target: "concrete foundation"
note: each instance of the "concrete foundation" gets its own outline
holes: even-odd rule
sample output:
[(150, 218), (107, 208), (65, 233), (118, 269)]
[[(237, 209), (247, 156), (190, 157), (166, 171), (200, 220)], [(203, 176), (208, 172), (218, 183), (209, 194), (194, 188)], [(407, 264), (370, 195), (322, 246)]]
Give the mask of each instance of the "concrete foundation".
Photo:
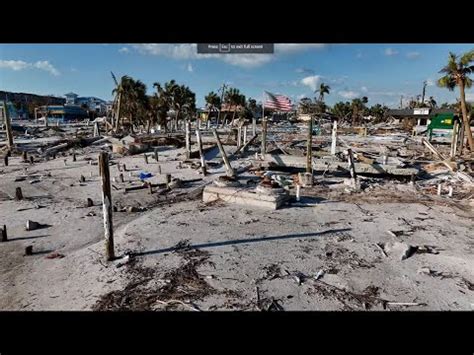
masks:
[(244, 189), (246, 188), (231, 187), (205, 186), (203, 193), (203, 202), (207, 203), (213, 201), (220, 199), (226, 202), (238, 204), (272, 209), (275, 210), (279, 208), (289, 197), (288, 193), (270, 194), (259, 193), (254, 190)]

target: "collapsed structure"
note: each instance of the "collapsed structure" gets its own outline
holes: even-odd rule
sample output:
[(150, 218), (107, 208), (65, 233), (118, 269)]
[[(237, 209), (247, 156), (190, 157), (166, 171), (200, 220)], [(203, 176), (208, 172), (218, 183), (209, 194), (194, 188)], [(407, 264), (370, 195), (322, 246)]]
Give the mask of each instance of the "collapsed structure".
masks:
[[(452, 135), (434, 137), (430, 142), (425, 135), (405, 128), (399, 123), (380, 123), (354, 127), (330, 118), (318, 118), (302, 114), (297, 122), (271, 121), (266, 117), (261, 122), (239, 120), (232, 126), (216, 127), (201, 120), (186, 122), (182, 131), (171, 133), (145, 133), (145, 127), (134, 134), (112, 133), (113, 125), (104, 120), (47, 127), (29, 122), (14, 132), (7, 127), (0, 143), (3, 166), (0, 171), (4, 182), (0, 188), (2, 211), (10, 211), (1, 216), (3, 241), (15, 239), (15, 234), (21, 233), (13, 220), (14, 210), (26, 203), (34, 204), (32, 212), (41, 207), (44, 211), (39, 214), (47, 217), (55, 208), (53, 203), (47, 204), (39, 191), (45, 191), (53, 200), (68, 193), (50, 187), (58, 178), (63, 189), (71, 189), (70, 202), (60, 201), (92, 210), (90, 218), (97, 216), (90, 242), (99, 242), (104, 235), (101, 219), (106, 229), (108, 261), (123, 265), (144, 255), (140, 249), (124, 250), (124, 232), (113, 233), (113, 229), (134, 220), (133, 214), (150, 212), (187, 201), (206, 207), (218, 203), (237, 206), (229, 211), (252, 210), (272, 211), (281, 210), (280, 219), (293, 208), (328, 206), (321, 201), (344, 202), (356, 206), (371, 199), (380, 203), (398, 201), (409, 208), (409, 203), (445, 204), (463, 211), (472, 219), (474, 183), (474, 157), (461, 149), (459, 130), (452, 130)], [(415, 253), (412, 244), (405, 249), (396, 230), (388, 230), (401, 245), (377, 245), (384, 256), (401, 251), (405, 260)], [(320, 279), (327, 270), (318, 274), (316, 288), (326, 287), (326, 294), (331, 287), (337, 299), (353, 299), (361, 308), (362, 302), (345, 288), (321, 283)], [(185, 294), (173, 295), (178, 299), (163, 298), (163, 288), (159, 288), (154, 306), (181, 302), (188, 308), (191, 301)], [(103, 310), (124, 307), (116, 293), (110, 293), (98, 303)], [(189, 276), (208, 291), (207, 284), (197, 272)], [(16, 252), (12, 244), (2, 243), (1, 248), (10, 253)], [(113, 252), (114, 235), (119, 238), (120, 252)], [(48, 251), (48, 256), (55, 255), (57, 249), (66, 254), (56, 242), (54, 250)], [(334, 251), (326, 251), (327, 262), (333, 263)], [(364, 294), (370, 304), (381, 299)], [(264, 308), (258, 289), (257, 309)], [(104, 203), (103, 211), (92, 212), (93, 207)], [(276, 308), (283, 306), (273, 300), (266, 306)], [(167, 251), (191, 252), (181, 246)], [(106, 198), (98, 202), (100, 185)], [(99, 289), (98, 296), (109, 290), (108, 286)], [(18, 307), (18, 303), (12, 302), (1, 307)], [(157, 238), (172, 238), (157, 231)], [(183, 254), (190, 263), (197, 257)], [(35, 247), (28, 249), (27, 255), (35, 255)], [(12, 194), (20, 187), (20, 198)], [(297, 284), (302, 285), (304, 277), (300, 275)], [(381, 303), (385, 309), (390, 302), (386, 300)], [(254, 263), (255, 259), (246, 259), (245, 263)], [(313, 131), (314, 119), (319, 130)], [(411, 306), (422, 307), (421, 303), (415, 302)], [(284, 223), (294, 223), (291, 216)], [(25, 248), (33, 247), (26, 241)], [(105, 152), (107, 157), (99, 159)], [(68, 213), (76, 215), (77, 210)], [(132, 267), (130, 272), (138, 272)]]

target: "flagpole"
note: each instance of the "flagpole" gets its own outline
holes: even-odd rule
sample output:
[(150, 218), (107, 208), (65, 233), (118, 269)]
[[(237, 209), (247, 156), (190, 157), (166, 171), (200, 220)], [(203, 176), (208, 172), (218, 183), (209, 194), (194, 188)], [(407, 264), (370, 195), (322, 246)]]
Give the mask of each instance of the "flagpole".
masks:
[(263, 91), (262, 102), (262, 142), (261, 153), (263, 158), (265, 157), (266, 151), (266, 129), (265, 112), (264, 113), (265, 104), (264, 106), (265, 100), (265, 91)]

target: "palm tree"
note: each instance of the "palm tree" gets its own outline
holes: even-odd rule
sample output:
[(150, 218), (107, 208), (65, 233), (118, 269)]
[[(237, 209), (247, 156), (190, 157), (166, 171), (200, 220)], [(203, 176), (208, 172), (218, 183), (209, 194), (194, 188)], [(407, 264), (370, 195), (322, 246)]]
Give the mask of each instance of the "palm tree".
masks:
[(211, 118), (211, 111), (218, 109), (220, 110), (221, 105), (221, 101), (220, 97), (214, 92), (212, 91), (206, 96), (205, 97), (206, 105), (208, 109), (208, 120), (212, 119)]
[(440, 70), (440, 73), (446, 74), (438, 80), (436, 84), (440, 87), (444, 87), (452, 91), (458, 85), (460, 92), (460, 98), (462, 115), (465, 129), (465, 132), (471, 152), (474, 152), (474, 143), (470, 126), (466, 105), (465, 92), (465, 88), (470, 88), (472, 85), (472, 79), (468, 77), (474, 70), (474, 65), (470, 65), (474, 60), (474, 50), (472, 50), (459, 57), (451, 52), (449, 53), (448, 64)]
[(233, 112), (232, 121), (233, 122), (235, 118), (236, 112), (238, 106), (244, 106), (246, 100), (245, 96), (241, 94), (239, 89), (234, 88), (230, 88), (225, 94), (224, 102), (228, 104), (229, 108), (233, 108)]
[(156, 81), (153, 85), (154, 88), (156, 88), (156, 92), (154, 95), (154, 105), (156, 105), (156, 110), (158, 122), (160, 125), (164, 127), (164, 131), (167, 132), (168, 129), (167, 124), (167, 114), (170, 109), (170, 99), (168, 94), (164, 88)]
[(319, 93), (319, 96), (317, 101), (322, 102), (324, 101), (324, 95), (327, 94), (328, 94), (329, 96), (331, 87), (323, 83), (321, 83), (319, 89), (315, 91), (315, 93)]

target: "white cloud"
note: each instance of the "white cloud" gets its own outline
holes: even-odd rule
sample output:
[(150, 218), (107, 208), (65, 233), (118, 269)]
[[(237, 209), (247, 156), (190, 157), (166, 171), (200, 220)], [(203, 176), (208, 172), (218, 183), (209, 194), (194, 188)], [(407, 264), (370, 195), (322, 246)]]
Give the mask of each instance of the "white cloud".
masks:
[(16, 71), (22, 70), (28, 68), (30, 65), (31, 64), (20, 60), (0, 60), (0, 68), (7, 68)]
[(309, 76), (304, 78), (299, 82), (302, 82), (300, 83), (309, 87), (314, 91), (316, 90), (319, 83), (321, 79), (321, 76), (317, 75), (312, 75), (314, 76)]
[(274, 50), (275, 54), (282, 53), (292, 53), (299, 52), (312, 49), (321, 49), (327, 47), (327, 44), (275, 44), (274, 46)]
[(71, 72), (76, 72), (79, 70), (75, 69), (77, 68), (71, 67), (70, 71), (71, 69)]
[(342, 97), (348, 99), (353, 99), (359, 96), (359, 93), (354, 91), (339, 91), (338, 94)]
[(427, 86), (435, 86), (435, 84), (434, 80), (433, 80), (429, 78), (429, 79), (426, 80), (427, 84)]
[(470, 102), (474, 102), (474, 92), (467, 92), (465, 96), (466, 96), (466, 101)]
[(121, 53), (129, 53), (130, 51), (128, 47), (123, 47), (119, 49), (118, 52)]
[(394, 56), (398, 54), (399, 52), (391, 48), (387, 48), (384, 50), (384, 54), (387, 56)]
[(46, 71), (55, 76), (60, 75), (60, 72), (48, 61), (38, 61), (34, 63), (30, 63), (20, 60), (0, 60), (0, 68), (5, 68), (10, 69), (16, 71), (33, 68), (41, 70)]
[(406, 55), (406, 57), (410, 59), (414, 59), (420, 57), (421, 53), (414, 51), (412, 52), (408, 52)]
[(315, 72), (313, 69), (307, 68), (297, 68), (295, 71), (298, 73), (304, 74), (308, 74), (312, 75), (316, 73)]
[(251, 68), (260, 66), (274, 60), (276, 55), (290, 54), (307, 50), (314, 49), (324, 48), (326, 44), (275, 44), (274, 49), (275, 54), (243, 54), (239, 55), (231, 54), (197, 54), (197, 44), (136, 44), (131, 46), (140, 53), (143, 54), (162, 56), (178, 60), (184, 60), (205, 59), (214, 58), (219, 59), (229, 64), (247, 68)]
[(191, 63), (188, 63), (187, 68), (186, 68), (188, 72), (193, 72), (193, 67)]
[(50, 73), (55, 76), (59, 76), (60, 74), (60, 73), (52, 64), (47, 61), (38, 61), (32, 65), (38, 69), (46, 71)]
[(365, 86), (363, 86), (360, 88), (362, 92), (367, 93), (368, 92), (368, 88)]

